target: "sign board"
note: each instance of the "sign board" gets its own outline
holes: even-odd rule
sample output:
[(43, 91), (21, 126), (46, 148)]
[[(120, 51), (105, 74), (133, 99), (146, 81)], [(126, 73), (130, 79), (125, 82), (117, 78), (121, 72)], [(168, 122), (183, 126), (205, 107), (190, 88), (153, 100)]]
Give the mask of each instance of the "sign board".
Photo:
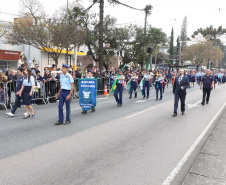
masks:
[(79, 103), (82, 109), (87, 111), (95, 107), (96, 106), (97, 90), (97, 79), (89, 78), (79, 79)]

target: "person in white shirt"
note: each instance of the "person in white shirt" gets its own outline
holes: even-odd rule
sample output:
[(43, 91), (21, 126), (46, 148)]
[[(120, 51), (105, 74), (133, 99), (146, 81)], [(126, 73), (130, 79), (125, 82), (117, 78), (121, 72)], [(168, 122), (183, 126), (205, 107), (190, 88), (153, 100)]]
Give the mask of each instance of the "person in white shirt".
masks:
[[(151, 74), (150, 76), (148, 69), (145, 74), (145, 72), (144, 70), (145, 75), (144, 73), (144, 82), (143, 91), (144, 95), (143, 98), (145, 98), (145, 96), (147, 100), (149, 97), (149, 87), (150, 83), (149, 83), (151, 80)], [(147, 97), (145, 94), (145, 90), (147, 87)]]
[(18, 61), (18, 68), (20, 68), (23, 63), (24, 65), (24, 55), (20, 55), (20, 59)]
[[(122, 106), (122, 95), (123, 87), (125, 79), (125, 76), (123, 74), (124, 71), (122, 70), (121, 69), (119, 73), (120, 75), (118, 79), (118, 83), (117, 81), (116, 88), (114, 94), (115, 99), (117, 103), (117, 106), (120, 107)], [(119, 93), (119, 97), (118, 99), (118, 95)]]

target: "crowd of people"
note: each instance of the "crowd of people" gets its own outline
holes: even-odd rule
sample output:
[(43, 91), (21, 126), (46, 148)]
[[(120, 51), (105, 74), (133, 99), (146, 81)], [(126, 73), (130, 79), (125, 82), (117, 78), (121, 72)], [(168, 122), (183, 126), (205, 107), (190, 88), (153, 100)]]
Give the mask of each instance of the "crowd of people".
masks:
[[(116, 78), (118, 79), (116, 92), (114, 94), (118, 106), (122, 106), (122, 93), (123, 89), (128, 89), (130, 96), (129, 95), (130, 100), (134, 91), (135, 98), (137, 98), (137, 90), (140, 89), (143, 97), (148, 99), (149, 95), (150, 87), (154, 86), (156, 93), (156, 101), (163, 99), (163, 93), (170, 84), (174, 87), (175, 80), (180, 70), (154, 70), (136, 69), (135, 67), (125, 70), (114, 69), (113, 67), (108, 71), (102, 71), (95, 67), (92, 67), (92, 77), (98, 79), (98, 93), (103, 93), (106, 85), (108, 90), (110, 90)], [(55, 97), (58, 93), (60, 88), (60, 76), (62, 73), (61, 69), (54, 65), (49, 68), (45, 68), (43, 77), (40, 73), (39, 65), (35, 64), (31, 69), (27, 69), (27, 65), (20, 62), (20, 65), (17, 71), (13, 70), (0, 73), (0, 103), (7, 102), (7, 106), (10, 107), (11, 103), (11, 96), (12, 92), (19, 96), (18, 79), (24, 83), (23, 90), (27, 92), (30, 91), (31, 99), (29, 97), (29, 104), (40, 104), (44, 101), (56, 101)], [(72, 66), (68, 66), (67, 70), (74, 80), (74, 85), (73, 96), (79, 91), (78, 80), (82, 78), (87, 78), (88, 74), (88, 69), (82, 70), (80, 69), (74, 70)], [(194, 87), (195, 83), (200, 84), (205, 73), (205, 71), (188, 70), (184, 70), (183, 75), (187, 77), (189, 81), (189, 88)], [(214, 80), (214, 89), (216, 84), (220, 85), (226, 83), (226, 70), (218, 70), (216, 71), (211, 71), (211, 75)], [(28, 116), (30, 110), (33, 116), (35, 114), (33, 108), (29, 107), (22, 100), (21, 105), (26, 107), (26, 112), (25, 117)], [(29, 82), (25, 83), (25, 78), (29, 78)], [(25, 87), (28, 83), (30, 87)], [(19, 101), (17, 97), (16, 97), (15, 101)], [(30, 77), (26, 77), (28, 73)], [(16, 112), (12, 111), (13, 115)], [(22, 76), (19, 74), (22, 73)]]

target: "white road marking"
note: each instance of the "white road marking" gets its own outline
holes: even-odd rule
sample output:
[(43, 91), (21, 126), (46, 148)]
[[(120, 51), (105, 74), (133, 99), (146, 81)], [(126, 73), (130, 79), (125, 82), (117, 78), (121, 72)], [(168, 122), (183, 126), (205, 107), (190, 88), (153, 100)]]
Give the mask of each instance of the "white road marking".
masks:
[[(111, 100), (113, 101), (109, 101), (96, 104), (99, 105), (109, 103), (114, 101), (116, 100)], [(81, 109), (81, 107), (79, 107), (71, 109), (71, 111), (74, 110)], [(64, 112), (66, 111), (65, 109)]]
[(204, 137), (216, 119), (220, 114), (224, 108), (225, 106), (226, 108), (226, 103), (224, 103), (224, 104), (220, 109), (209, 123), (206, 128), (205, 128), (201, 134), (193, 144), (177, 165), (166, 179), (163, 183), (162, 185), (170, 185), (172, 181), (173, 181), (175, 177), (181, 169), (184, 164), (189, 158), (200, 142)]
[(146, 101), (144, 100), (137, 100), (137, 101), (133, 103), (142, 103)]
[(111, 97), (107, 97), (103, 98), (97, 98), (97, 100), (100, 100), (109, 98)]
[(128, 119), (143, 113), (156, 108), (166, 103), (163, 103), (158, 105), (145, 110), (132, 115), (125, 118), (126, 119)]
[(192, 104), (187, 104), (188, 108), (200, 107), (199, 106), (201, 105), (197, 105), (201, 103), (201, 100), (197, 101), (196, 103)]

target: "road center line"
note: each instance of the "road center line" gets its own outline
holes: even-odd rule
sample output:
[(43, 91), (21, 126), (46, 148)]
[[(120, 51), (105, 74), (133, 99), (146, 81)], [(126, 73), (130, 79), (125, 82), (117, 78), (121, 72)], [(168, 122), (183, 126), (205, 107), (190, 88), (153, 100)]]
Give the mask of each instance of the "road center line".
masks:
[(224, 104), (209, 123), (206, 128), (205, 128), (201, 134), (193, 144), (177, 165), (166, 179), (163, 183), (162, 185), (170, 185), (172, 181), (173, 181), (175, 177), (179, 172), (184, 164), (189, 158), (199, 144), (200, 142), (204, 137), (210, 128), (213, 124), (216, 119), (220, 114), (224, 108), (225, 106), (226, 108), (226, 103), (224, 103)]
[(158, 105), (145, 110), (132, 115), (125, 118), (125, 119), (129, 119), (133, 117), (148, 111), (156, 108), (166, 103), (163, 103)]

